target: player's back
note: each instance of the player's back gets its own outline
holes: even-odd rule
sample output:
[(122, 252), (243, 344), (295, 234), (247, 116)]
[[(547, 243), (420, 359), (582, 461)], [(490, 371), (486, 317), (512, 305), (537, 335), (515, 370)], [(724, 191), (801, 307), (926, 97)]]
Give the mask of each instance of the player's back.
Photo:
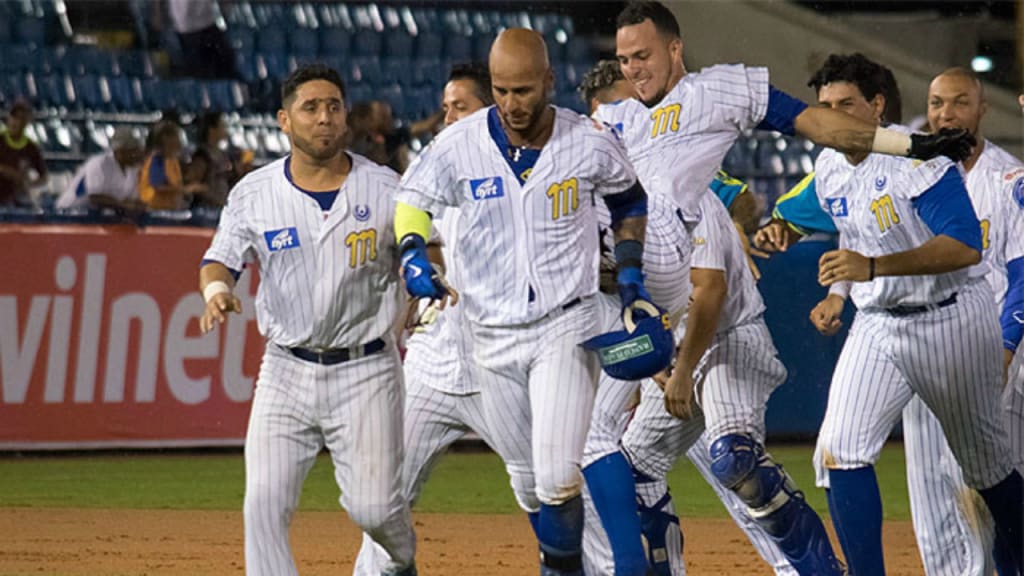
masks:
[(749, 68), (739, 64), (715, 66), (685, 75), (659, 103), (649, 108), (635, 98), (599, 107), (594, 117), (613, 126), (620, 127), (631, 160), (642, 183), (649, 189), (670, 190), (677, 204), (687, 212), (696, 211), (704, 192), (716, 174), (727, 152), (743, 132), (754, 128), (764, 117), (767, 107), (769, 85), (767, 69)]

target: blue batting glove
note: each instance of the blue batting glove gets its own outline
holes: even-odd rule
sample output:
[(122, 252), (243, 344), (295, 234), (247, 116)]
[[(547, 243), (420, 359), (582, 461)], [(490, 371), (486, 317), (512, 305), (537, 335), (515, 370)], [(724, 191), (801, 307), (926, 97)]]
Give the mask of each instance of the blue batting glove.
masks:
[(414, 298), (441, 299), (447, 294), (447, 289), (428, 258), (424, 239), (416, 234), (408, 234), (402, 240), (400, 246), (402, 275), (405, 282), (407, 292)]
[[(619, 293), (623, 310), (627, 309), (639, 300), (642, 300), (653, 303), (651, 298), (644, 285), (642, 272), (640, 268), (632, 266), (620, 268), (617, 274), (618, 293)], [(644, 310), (635, 310), (634, 315), (638, 319), (649, 316)]]

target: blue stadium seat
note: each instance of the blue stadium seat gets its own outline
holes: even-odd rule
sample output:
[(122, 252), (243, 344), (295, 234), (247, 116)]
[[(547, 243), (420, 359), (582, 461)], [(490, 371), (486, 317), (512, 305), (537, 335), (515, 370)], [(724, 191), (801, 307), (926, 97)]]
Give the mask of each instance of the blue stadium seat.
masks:
[(442, 57), (443, 41), (442, 36), (436, 33), (421, 30), (416, 38), (415, 47), (415, 57), (419, 59), (435, 59)]
[(115, 57), (116, 65), (115, 74), (125, 76), (143, 78), (153, 77), (153, 66), (148, 54), (144, 51), (140, 50), (125, 50), (116, 53)]
[(403, 29), (395, 29), (387, 32), (384, 44), (383, 55), (388, 58), (400, 58), (409, 59), (414, 56), (414, 52), (413, 48), (414, 38)]
[(206, 82), (204, 86), (207, 96), (210, 109), (223, 112), (233, 112), (238, 111), (243, 108), (245, 104), (244, 97), (244, 92), (238, 84), (232, 81), (226, 80), (213, 81)]
[(74, 102), (68, 90), (65, 76), (58, 74), (51, 74), (47, 75), (38, 75), (34, 77), (35, 85), (39, 104), (52, 107), (65, 108), (72, 106)]
[(471, 39), (467, 36), (460, 34), (448, 35), (444, 47), (444, 57), (453, 61), (458, 62), (469, 60), (473, 58), (473, 48)]
[(752, 176), (755, 171), (752, 152), (749, 147), (749, 143), (748, 139), (742, 138), (737, 140), (729, 150), (723, 160), (723, 169), (731, 175), (737, 178), (743, 179)]
[(176, 108), (177, 104), (175, 96), (175, 87), (173, 81), (167, 81), (156, 78), (149, 78), (141, 82), (141, 91), (145, 106), (148, 110), (155, 111), (159, 111)]
[(780, 176), (785, 175), (785, 167), (783, 159), (774, 139), (759, 140), (755, 160), (758, 172), (765, 175), (775, 175)]
[(47, 30), (45, 19), (40, 17), (22, 17), (14, 20), (11, 25), (14, 39), (17, 43), (31, 46), (36, 48), (40, 48), (46, 45)]
[(104, 76), (113, 74), (117, 67), (114, 52), (107, 50), (103, 50), (98, 48), (90, 47), (90, 49), (81, 53), (81, 61), (83, 73)]
[(12, 20), (8, 14), (0, 14), (0, 45), (6, 46), (9, 45), (14, 44), (14, 35), (12, 34), (10, 25)]
[(289, 38), (289, 42), (292, 54), (298, 59), (306, 62), (316, 60), (320, 51), (319, 42), (318, 30), (306, 28), (299, 28), (291, 31)]
[(242, 53), (249, 54), (255, 51), (255, 34), (253, 30), (246, 27), (237, 26), (229, 29), (228, 34), (229, 42), (236, 53), (240, 52)]
[(9, 73), (14, 72), (22, 73), (32, 71), (38, 59), (38, 56), (33, 49), (27, 46), (4, 46), (4, 57), (0, 59), (0, 71)]
[(107, 109), (109, 104), (109, 93), (104, 95), (99, 76), (93, 75), (85, 75), (81, 76), (72, 76), (72, 84), (75, 95), (75, 103), (78, 108), (91, 111), (102, 111)]
[(384, 60), (381, 64), (381, 82), (385, 84), (399, 84), (405, 87), (412, 86), (415, 82), (415, 78), (414, 69), (411, 60), (407, 57), (402, 57), (398, 58), (389, 58)]
[(293, 69), (291, 59), (288, 54), (283, 53), (269, 53), (261, 54), (260, 58), (266, 71), (267, 78), (280, 82), (287, 78), (287, 77)]
[(241, 81), (247, 84), (254, 84), (260, 80), (258, 57), (254, 54), (247, 54), (236, 52), (234, 56), (236, 73)]
[(349, 88), (348, 92), (349, 92), (348, 102), (350, 105), (357, 102), (362, 102), (372, 100), (374, 99), (374, 91), (369, 85), (363, 82), (354, 82)]
[(203, 110), (203, 98), (202, 87), (196, 80), (190, 79), (178, 79), (180, 80), (170, 81), (171, 88), (175, 93), (175, 104), (180, 111), (197, 112)]
[(385, 101), (392, 107), (392, 113), (395, 118), (402, 118), (406, 117), (405, 101), (401, 85), (393, 84), (379, 87), (375, 92), (375, 99)]
[(383, 73), (381, 67), (381, 63), (377, 58), (363, 57), (361, 58), (352, 58), (352, 77), (354, 81), (368, 84), (373, 88), (383, 83)]
[(493, 34), (486, 33), (478, 35), (473, 38), (473, 59), (474, 59), (480, 62), (486, 62), (488, 61), (490, 49), (496, 36)]
[(107, 77), (107, 81), (110, 93), (111, 104), (114, 109), (120, 112), (139, 112), (143, 111), (143, 102), (141, 93), (141, 89), (138, 79), (121, 76)]
[(351, 54), (352, 50), (352, 36), (349, 31), (339, 27), (332, 28), (322, 27), (319, 32), (320, 36), (320, 55), (327, 57), (345, 57)]
[(566, 58), (569, 62), (592, 63), (595, 59), (589, 43), (586, 39), (578, 36), (574, 36), (569, 38), (566, 48)]
[(421, 59), (413, 62), (411, 65), (412, 74), (410, 76), (412, 80), (411, 85), (419, 87), (426, 86), (439, 95), (440, 91), (447, 79), (449, 70), (443, 66), (439, 60), (427, 57), (425, 57), (430, 59)]
[(382, 39), (383, 35), (371, 29), (362, 29), (357, 32), (354, 38), (353, 48), (355, 55), (367, 57), (376, 57), (381, 53)]
[(278, 27), (262, 28), (256, 39), (256, 48), (261, 53), (284, 53), (288, 51), (287, 39), (285, 31)]

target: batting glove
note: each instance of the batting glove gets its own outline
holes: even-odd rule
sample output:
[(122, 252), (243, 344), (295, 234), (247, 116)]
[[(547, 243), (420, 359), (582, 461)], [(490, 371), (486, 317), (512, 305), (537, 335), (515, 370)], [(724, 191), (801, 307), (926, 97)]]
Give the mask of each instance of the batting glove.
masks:
[(402, 240), (400, 246), (402, 275), (405, 282), (407, 292), (414, 298), (443, 299), (449, 291), (443, 279), (428, 258), (424, 239), (416, 234), (408, 234)]
[(911, 134), (911, 144), (908, 157), (927, 160), (940, 155), (946, 156), (955, 162), (959, 162), (970, 156), (972, 149), (976, 144), (976, 140), (967, 130), (958, 128), (942, 128), (937, 133), (929, 134)]
[(621, 267), (617, 274), (617, 283), (623, 311), (634, 307), (633, 313), (634, 317), (638, 319), (650, 316), (644, 309), (638, 309), (634, 306), (639, 300), (654, 304), (643, 283), (643, 275), (641, 269), (633, 266)]

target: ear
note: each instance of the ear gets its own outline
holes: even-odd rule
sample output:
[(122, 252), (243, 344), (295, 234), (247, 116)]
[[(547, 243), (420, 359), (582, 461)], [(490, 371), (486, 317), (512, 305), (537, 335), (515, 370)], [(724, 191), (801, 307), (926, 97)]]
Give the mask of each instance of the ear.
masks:
[(884, 115), (886, 104), (886, 98), (882, 93), (878, 93), (869, 103), (873, 110), (874, 116), (881, 121), (889, 121)]
[(988, 110), (988, 104), (987, 100), (982, 100), (979, 107), (979, 123), (983, 119), (986, 114)]
[(674, 62), (675, 61), (681, 61), (683, 53), (683, 42), (681, 38), (673, 38), (669, 43), (669, 50)]
[(549, 66), (545, 75), (544, 88), (545, 86), (545, 93), (549, 94), (553, 92), (554, 88), (555, 82), (554, 74), (552, 68)]
[(277, 119), (279, 126), (283, 133), (290, 134), (290, 118), (287, 111), (282, 108), (277, 111)]

